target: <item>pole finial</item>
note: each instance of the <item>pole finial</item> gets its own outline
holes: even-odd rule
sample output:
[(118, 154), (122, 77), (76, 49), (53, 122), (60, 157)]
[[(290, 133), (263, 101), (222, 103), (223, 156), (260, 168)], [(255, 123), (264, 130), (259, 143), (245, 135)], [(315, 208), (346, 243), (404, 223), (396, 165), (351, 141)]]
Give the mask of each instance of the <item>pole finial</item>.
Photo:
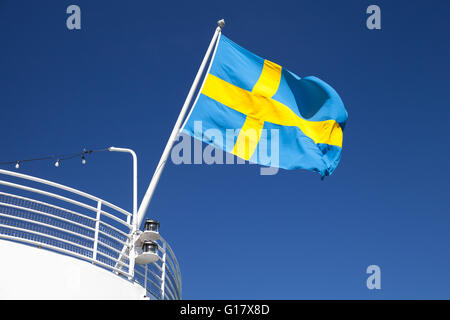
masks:
[(225, 21), (226, 20), (222, 19), (218, 21), (217, 22), (218, 26), (222, 29), (225, 25)]

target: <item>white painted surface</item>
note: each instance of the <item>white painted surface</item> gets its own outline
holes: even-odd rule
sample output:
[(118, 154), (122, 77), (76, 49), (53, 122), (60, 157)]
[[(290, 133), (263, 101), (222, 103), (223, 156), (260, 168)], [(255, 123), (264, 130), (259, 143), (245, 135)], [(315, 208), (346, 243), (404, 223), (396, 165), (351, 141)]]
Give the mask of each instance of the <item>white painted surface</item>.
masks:
[(144, 299), (144, 288), (137, 284), (124, 279), (109, 271), (96, 266), (91, 263), (50, 251), (26, 245), (5, 240), (0, 240), (0, 299), (131, 299)]

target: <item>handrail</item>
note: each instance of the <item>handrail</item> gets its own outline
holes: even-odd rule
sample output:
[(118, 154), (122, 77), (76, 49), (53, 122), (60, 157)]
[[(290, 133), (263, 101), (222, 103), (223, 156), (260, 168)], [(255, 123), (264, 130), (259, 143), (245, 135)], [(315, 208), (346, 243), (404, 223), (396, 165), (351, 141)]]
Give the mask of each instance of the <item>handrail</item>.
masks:
[(89, 240), (91, 240), (91, 238), (82, 234), (69, 230), (62, 228), (61, 228), (48, 224), (37, 221), (32, 220), (19, 217), (18, 217), (11, 215), (0, 213), (0, 216), (8, 218), (22, 221), (39, 225), (57, 230), (62, 232), (66, 232), (73, 235)]
[(99, 234), (101, 234), (119, 243), (123, 246), (129, 247), (129, 244), (128, 246), (127, 242), (121, 240), (116, 238), (110, 234), (106, 233), (101, 230), (98, 230)]
[(95, 229), (77, 222), (71, 221), (71, 220), (60, 217), (59, 216), (50, 214), (29, 208), (19, 206), (6, 203), (0, 201), (0, 205), (3, 206), (19, 209), (34, 213), (40, 214), (56, 219), (73, 224), (86, 229), (93, 231), (95, 231)]
[[(133, 237), (133, 226), (130, 220), (132, 214), (104, 200), (86, 193), (57, 183), (23, 174), (0, 169), (0, 187), (14, 189), (13, 193), (0, 191), (0, 239), (32, 244), (80, 259), (91, 262), (95, 265), (111, 271), (121, 277), (126, 277), (128, 281), (135, 282), (142, 286), (147, 297), (159, 299), (181, 299), (181, 275), (178, 262), (170, 246), (161, 236), (159, 240), (159, 260), (152, 265), (142, 266), (134, 265)], [(60, 195), (54, 190), (48, 191), (22, 184), (1, 179), (1, 174), (30, 181), (39, 183), (77, 195), (81, 197), (76, 200), (66, 195)], [(29, 196), (20, 195), (15, 192), (23, 193), (27, 192), (47, 198), (42, 201)], [(84, 200), (97, 201), (97, 206), (85, 203)], [(104, 211), (102, 206), (107, 206), (111, 212)], [(56, 203), (46, 199), (59, 200)], [(78, 208), (86, 209), (79, 212)], [(65, 208), (66, 204), (70, 207)]]
[(43, 179), (35, 177), (6, 170), (0, 169), (0, 174), (3, 174), (24, 179), (25, 179), (44, 184), (60, 189), (79, 195), (92, 200), (96, 202), (101, 201), (105, 205), (111, 208), (128, 216), (132, 216), (132, 214), (121, 208), (115, 205), (103, 200), (99, 198), (73, 188), (60, 184)]
[[(168, 257), (170, 258), (166, 261), (168, 261), (172, 268), (175, 273), (176, 271), (176, 275), (179, 282), (180, 290), (181, 292), (181, 273), (178, 262), (172, 249), (170, 245), (165, 241), (163, 237), (161, 237), (161, 241), (166, 243), (166, 250), (170, 251), (169, 252)], [(172, 261), (170, 260), (173, 260), (173, 262), (175, 265), (176, 266), (172, 265)], [(174, 259), (171, 258), (174, 257)]]
[(47, 234), (31, 230), (17, 227), (11, 226), (6, 226), (7, 228), (15, 230), (33, 234), (47, 238), (60, 241), (80, 248), (86, 250), (90, 251), (90, 248), (74, 242), (60, 238)]
[[(59, 200), (65, 201), (92, 211), (97, 213), (97, 209), (91, 206), (75, 200), (49, 192), (41, 190), (34, 188), (23, 186), (19, 184), (4, 181), (0, 180), (0, 184), (3, 185), (20, 189), (31, 192), (39, 193), (40, 194), (55, 198)], [(131, 228), (127, 223), (112, 215), (102, 210), (102, 213), (117, 221), (118, 222)], [(101, 199), (98, 200), (102, 202), (103, 203)], [(2, 171), (1, 168), (0, 171)]]
[(41, 201), (36, 200), (25, 197), (19, 196), (13, 194), (2, 192), (0, 192), (0, 195), (3, 195), (27, 201), (30, 201), (39, 204), (54, 208), (55, 209), (59, 210), (76, 215), (80, 217), (89, 219), (94, 221), (96, 220), (95, 218), (84, 215), (71, 210), (70, 210), (57, 206)]
[[(100, 221), (100, 225), (101, 224), (109, 228), (110, 228), (116, 232), (120, 233), (121, 234), (126, 237), (130, 236), (128, 235), (130, 234), (127, 234), (119, 229), (116, 228), (102, 221)], [(100, 232), (102, 232), (101, 229)]]

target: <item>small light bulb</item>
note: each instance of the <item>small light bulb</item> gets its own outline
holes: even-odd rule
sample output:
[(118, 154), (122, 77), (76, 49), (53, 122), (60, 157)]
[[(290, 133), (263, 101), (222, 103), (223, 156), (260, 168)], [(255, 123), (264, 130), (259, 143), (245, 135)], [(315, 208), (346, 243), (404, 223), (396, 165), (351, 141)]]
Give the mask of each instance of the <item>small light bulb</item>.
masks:
[(83, 165), (86, 164), (86, 160), (84, 154), (81, 159), (81, 161)]
[(19, 169), (20, 166), (19, 161), (18, 161), (15, 166), (16, 169)]
[(60, 162), (59, 158), (55, 163), (55, 167), (59, 167), (60, 163)]

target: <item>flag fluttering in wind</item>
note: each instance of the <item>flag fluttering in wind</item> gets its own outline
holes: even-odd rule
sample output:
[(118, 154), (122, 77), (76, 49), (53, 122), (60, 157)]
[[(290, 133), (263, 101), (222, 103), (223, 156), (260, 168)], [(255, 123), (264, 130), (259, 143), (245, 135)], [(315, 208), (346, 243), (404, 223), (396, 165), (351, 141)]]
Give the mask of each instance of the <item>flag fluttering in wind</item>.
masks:
[[(276, 168), (295, 169), (301, 168), (321, 173), (322, 178), (329, 175), (336, 169), (341, 157), (344, 127), (348, 117), (347, 112), (339, 96), (333, 88), (321, 80), (312, 76), (301, 78), (276, 63), (264, 59), (246, 50), (221, 34), (226, 22), (222, 19), (217, 22), (217, 27), (197, 73), (139, 208), (137, 225), (140, 225), (153, 195), (172, 148), (181, 130), (197, 139), (233, 154), (242, 159), (255, 163)], [(209, 59), (211, 60), (202, 84), (189, 114), (185, 117)]]
[[(330, 175), (338, 164), (342, 153), (343, 131), (348, 116), (342, 101), (334, 89), (323, 81), (313, 76), (302, 78), (273, 62), (264, 59), (239, 46), (221, 34), (209, 70), (191, 111), (184, 125), (183, 132), (251, 162), (288, 169), (301, 168), (319, 172), (323, 176)], [(264, 147), (269, 149), (274, 135), (272, 129), (277, 129), (279, 158), (277, 163), (262, 163), (258, 150), (264, 142)], [(234, 129), (239, 132), (235, 139), (224, 141), (218, 141), (204, 133), (211, 128), (219, 130), (226, 136), (226, 130)], [(195, 125), (195, 121), (201, 121), (201, 127)]]

